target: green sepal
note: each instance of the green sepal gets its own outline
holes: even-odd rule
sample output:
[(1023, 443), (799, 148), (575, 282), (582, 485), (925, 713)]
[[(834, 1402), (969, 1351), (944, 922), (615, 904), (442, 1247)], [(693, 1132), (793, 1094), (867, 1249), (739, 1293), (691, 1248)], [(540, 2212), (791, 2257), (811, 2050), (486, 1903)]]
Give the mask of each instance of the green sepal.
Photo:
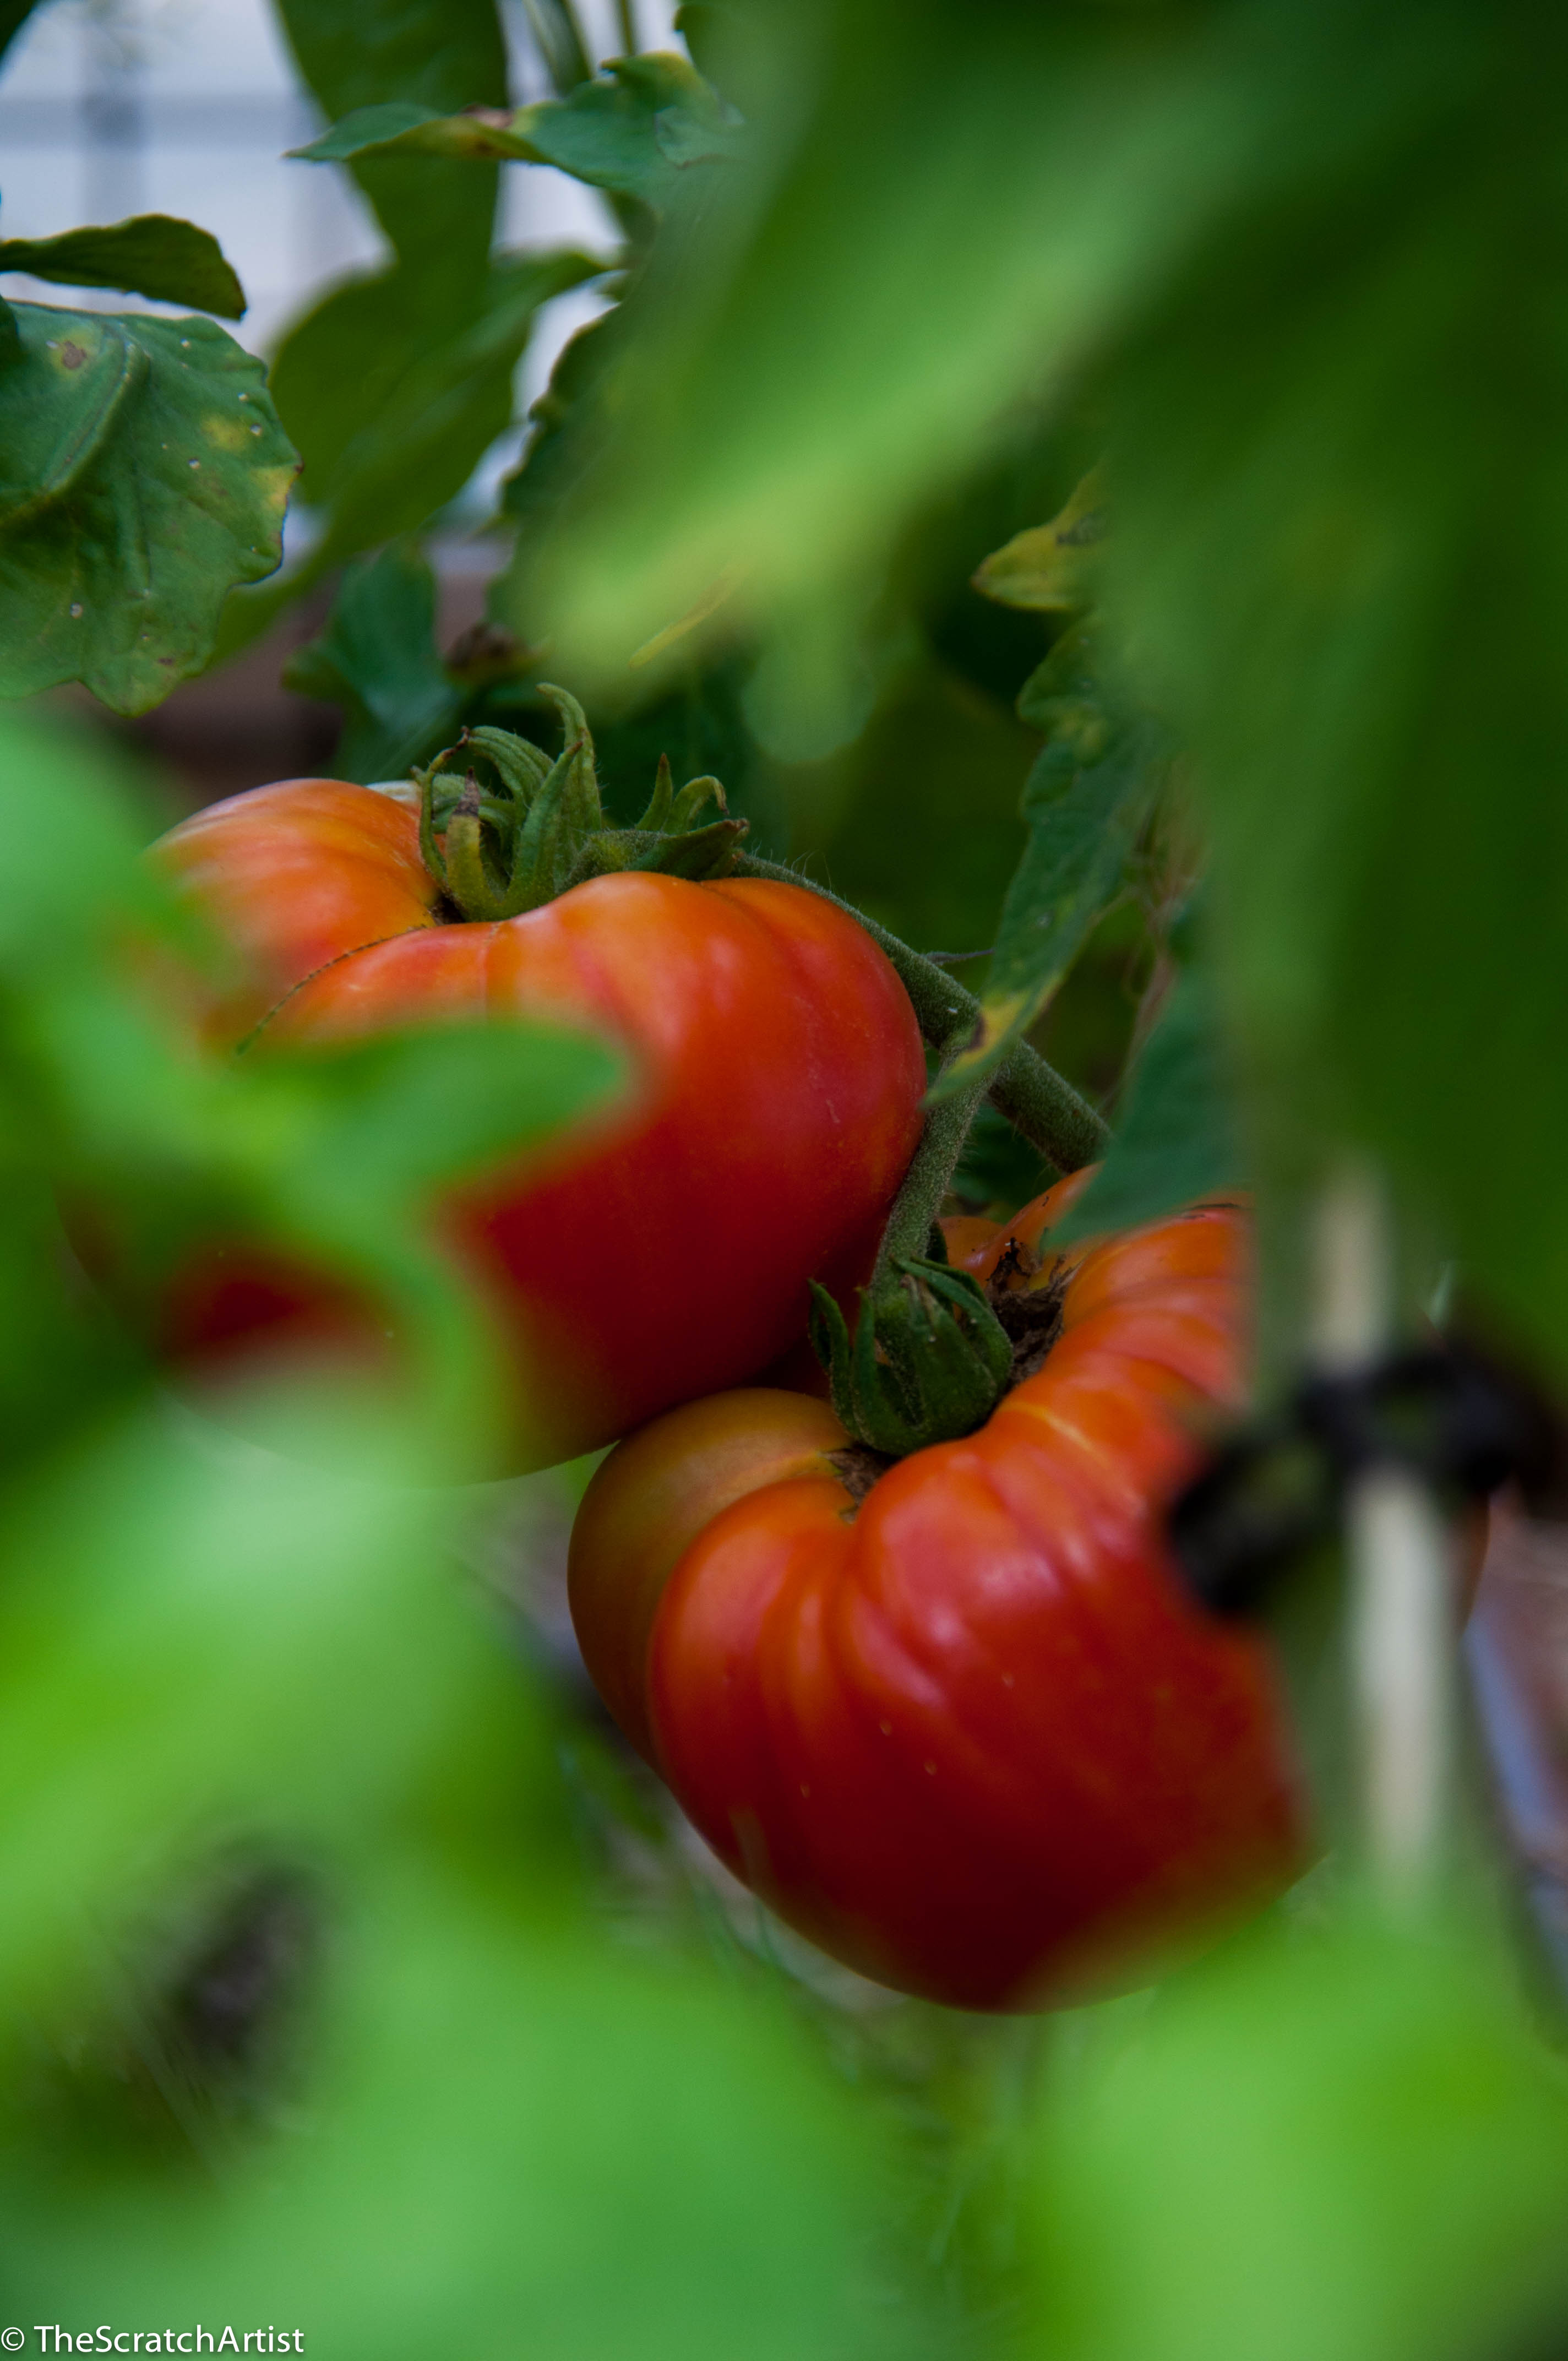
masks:
[(509, 909), (503, 916), (541, 906), (562, 892), (580, 850), (602, 824), (592, 743), (585, 724), (579, 735), (571, 738), (531, 803), (514, 841)]
[(562, 890), (595, 876), (619, 871), (635, 871), (680, 876), (695, 882), (707, 882), (729, 873), (750, 829), (744, 819), (723, 818), (701, 829), (673, 836), (643, 829), (607, 829), (591, 839), (583, 849)]
[(507, 883), (496, 875), (486, 853), (484, 822), (477, 782), (470, 776), (458, 805), (448, 818), (444, 840), (444, 871), (447, 891), (470, 917), (493, 920), (506, 915)]
[(872, 1449), (895, 1457), (971, 1433), (988, 1418), (1006, 1388), (1012, 1371), (1013, 1346), (975, 1278), (943, 1262), (918, 1257), (894, 1257), (889, 1278), (866, 1296), (852, 1341), (841, 1311), (828, 1292), (814, 1283), (809, 1331), (813, 1346), (828, 1373), (834, 1408), (850, 1434)]
[(665, 833), (679, 834), (688, 832), (694, 826), (697, 817), (711, 803), (716, 804), (721, 818), (728, 817), (727, 800), (720, 782), (709, 774), (691, 781), (674, 796), (668, 819), (663, 823)]
[(839, 1303), (827, 1288), (815, 1279), (810, 1282), (811, 1303), (808, 1314), (808, 1338), (813, 1351), (828, 1377), (833, 1409), (850, 1435), (856, 1433), (854, 1396), (851, 1375), (852, 1346), (850, 1331)]
[(700, 829), (691, 829), (654, 840), (632, 865), (646, 870), (703, 882), (722, 876), (731, 869), (750, 828), (747, 821), (726, 817)]
[[(704, 775), (674, 792), (667, 760), (662, 757), (652, 800), (638, 828), (607, 827), (598, 782), (593, 739), (579, 702), (565, 689), (539, 684), (561, 715), (565, 744), (554, 764), (530, 741), (494, 726), (474, 729), (412, 775), (420, 790), (422, 854), (427, 869), (466, 919), (492, 923), (538, 907), (593, 876), (631, 869), (705, 881), (725, 875), (734, 865), (749, 824), (729, 817), (719, 781)], [(698, 815), (716, 803), (721, 817), (697, 827)], [(488, 785), (477, 774), (476, 763), (495, 775)]]
[[(533, 742), (505, 730), (489, 726), (481, 726), (465, 732), (463, 742), (488, 757), (508, 790), (527, 807), (548, 778), (552, 766), (548, 758)], [(586, 733), (586, 723), (580, 725)]]
[(661, 753), (656, 772), (654, 791), (647, 808), (637, 824), (638, 830), (662, 833), (667, 829), (674, 803), (673, 774), (667, 753)]

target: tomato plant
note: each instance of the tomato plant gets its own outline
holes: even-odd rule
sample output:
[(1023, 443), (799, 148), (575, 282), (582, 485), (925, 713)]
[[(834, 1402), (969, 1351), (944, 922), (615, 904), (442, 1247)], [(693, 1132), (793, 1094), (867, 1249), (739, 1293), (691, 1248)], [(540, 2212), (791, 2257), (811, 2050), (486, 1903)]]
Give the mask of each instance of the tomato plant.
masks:
[(827, 1404), (759, 1389), (676, 1410), (620, 1446), (594, 1478), (573, 1533), (572, 1601), (584, 1654), (608, 1703), (727, 1863), (791, 1923), (869, 1976), (964, 2007), (1017, 2007), (1098, 1990), (1121, 1969), (1277, 1889), (1301, 1861), (1302, 1829), (1272, 1675), (1257, 1640), (1209, 1620), (1182, 1593), (1162, 1537), (1161, 1508), (1200, 1453), (1199, 1426), (1238, 1398), (1250, 1244), (1244, 1214), (1222, 1203), (1056, 1256), (1040, 1242), (1080, 1183), (1071, 1180), (967, 1252), (1016, 1332), (1019, 1378), (981, 1430), (889, 1464), (855, 1447)]
[[(701, 875), (733, 854), (728, 822), (685, 834), (647, 828), (632, 849), (649, 867), (617, 867), (554, 894), (558, 873), (530, 882), (534, 906), (464, 922), (456, 806), (445, 813), (427, 863), (418, 811), (347, 782), (280, 783), (205, 809), (161, 840), (155, 862), (218, 937), (227, 965), (197, 1010), (209, 1039), (247, 1055), (472, 1017), (544, 1018), (605, 1035), (630, 1053), (630, 1081), (620, 1104), (521, 1158), (501, 1156), (447, 1192), (432, 1218), (513, 1344), (519, 1452), (537, 1464), (606, 1444), (655, 1412), (761, 1370), (803, 1334), (810, 1279), (848, 1290), (864, 1275), (917, 1135), (925, 1074), (918, 1026), (904, 985), (866, 932), (826, 898), (773, 879)], [(165, 1339), (178, 1356), (200, 1360), (322, 1334), (342, 1312), (331, 1274), (288, 1268), (241, 1237), (213, 1241), (178, 1274), (164, 1309)], [(629, 843), (598, 829), (591, 756), (580, 735), (537, 795), (592, 791), (597, 816), (572, 832), (569, 854), (623, 858)], [(497, 891), (481, 864), (469, 878), (472, 908)], [(696, 868), (696, 877), (651, 866), (658, 859)], [(474, 818), (472, 858), (486, 863)]]
[[(64, 288), (124, 289), (216, 319), (0, 302), (0, 694), (74, 683), (131, 717), (185, 678), (323, 599), (285, 680), (345, 717), (328, 770), (201, 816), (156, 857), (215, 946), (176, 1024), (126, 976), (176, 973), (195, 928), (161, 928), (131, 788), (20, 720), (0, 726), (0, 2009), (8, 2318), (290, 2317), (349, 2361), (534, 2343), (553, 2354), (886, 2361), (939, 2345), (1065, 2361), (1406, 2360), (1562, 2343), (1568, 2132), (1543, 2019), (1565, 1918), (1550, 1658), (1552, 1406), (1530, 1451), (1519, 1338), (1568, 1367), (1560, 983), (1564, 845), (1558, 205), (1562, 29), (1514, 0), (1144, 0), (1136, 9), (844, 0), (270, 0), (318, 134), (288, 173), (358, 212), (352, 275), (313, 294), (264, 365), (225, 334), (245, 295), (211, 237), (162, 215), (71, 229), (15, 165), (0, 260)], [(495, 1406), (532, 1456), (629, 1425), (578, 1521), (573, 1581), (584, 1647), (610, 1710), (736, 1871), (829, 1951), (948, 2009), (852, 1988), (756, 1909), (687, 1907), (711, 1863), (586, 1700), (558, 1596), (573, 1475), (471, 1488)], [(186, 1410), (60, 1235), (63, 1205), (181, 1352), (289, 1360), (247, 1447)], [(1503, 1472), (1519, 1494), (1480, 1587), (1475, 1690), (1523, 1862), (1490, 1864), (1453, 1696), (1466, 1514)], [(109, 124), (104, 55), (159, 96), (126, 9), (36, 13), (94, 45), (82, 123)], [(1289, 1878), (1310, 1827), (1311, 1892), (1177, 1978), (1161, 1967)], [(386, 1349), (411, 1385), (342, 1398), (309, 1353)], [(1137, 1980), (1153, 1990), (1055, 2027), (992, 2017)], [(515, 403), (568, 296), (578, 322), (527, 423)], [(700, 780), (625, 805), (665, 750)], [(801, 1372), (808, 1282), (830, 1406)], [(246, 785), (281, 770), (226, 715)], [(610, 822), (580, 715), (543, 673), (595, 711)]]

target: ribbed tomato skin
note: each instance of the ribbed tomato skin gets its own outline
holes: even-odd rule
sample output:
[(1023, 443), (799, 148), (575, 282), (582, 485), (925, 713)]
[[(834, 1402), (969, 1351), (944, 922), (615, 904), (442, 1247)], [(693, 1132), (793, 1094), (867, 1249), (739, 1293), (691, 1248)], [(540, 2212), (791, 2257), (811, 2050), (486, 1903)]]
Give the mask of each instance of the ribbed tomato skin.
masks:
[[(1162, 1537), (1162, 1508), (1196, 1462), (1195, 1422), (1238, 1398), (1246, 1285), (1245, 1217), (1233, 1208), (1206, 1208), (1091, 1248), (1076, 1261), (1050, 1356), (971, 1438), (919, 1452), (881, 1476), (856, 1509), (824, 1449), (809, 1467), (738, 1496), (733, 1411), (722, 1494), (689, 1502), (678, 1556), (666, 1521), (659, 1546), (672, 1562), (641, 1667), (655, 1758), (684, 1808), (722, 1858), (791, 1923), (837, 1957), (892, 1986), (971, 2009), (1033, 2006), (1092, 1992), (1284, 1884), (1301, 1859), (1302, 1824), (1271, 1670), (1258, 1642), (1204, 1616), (1181, 1591)], [(607, 1544), (636, 1523), (615, 1454), (594, 1479), (574, 1542), (574, 1590), (602, 1656), (614, 1606)], [(691, 1405), (621, 1448), (651, 1468), (665, 1451), (700, 1462), (707, 1405)], [(778, 1458), (774, 1425), (799, 1426), (784, 1396), (748, 1396), (758, 1468)], [(1056, 1208), (1040, 1202), (1010, 1233), (1035, 1237)], [(1002, 1235), (965, 1259), (996, 1261)]]
[[(861, 1275), (918, 1136), (925, 1072), (918, 1027), (897, 975), (862, 930), (820, 895), (771, 881), (696, 882), (633, 872), (590, 880), (537, 911), (497, 924), (444, 924), (419, 855), (416, 815), (386, 796), (339, 782), (299, 781), (259, 790), (203, 811), (163, 840), (153, 857), (233, 951), (232, 974), (192, 1012), (213, 1040), (268, 1048), (496, 1014), (592, 1029), (626, 1049), (634, 1078), (629, 1095), (608, 1115), (452, 1191), (435, 1216), (513, 1335), (521, 1402), (516, 1464), (539, 1463), (606, 1443), (672, 1404), (745, 1379), (801, 1336), (812, 1277), (843, 1288)], [(312, 1278), (279, 1273), (236, 1240), (181, 1290), (178, 1347), (233, 1349), (272, 1301), (277, 1326), (309, 1332), (323, 1292)]]

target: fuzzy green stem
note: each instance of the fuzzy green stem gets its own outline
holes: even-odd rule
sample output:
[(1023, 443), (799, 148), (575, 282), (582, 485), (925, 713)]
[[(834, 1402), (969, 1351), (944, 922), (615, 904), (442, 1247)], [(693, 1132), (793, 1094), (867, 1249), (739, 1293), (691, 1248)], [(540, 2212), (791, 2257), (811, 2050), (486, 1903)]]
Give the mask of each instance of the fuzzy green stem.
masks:
[(1110, 1126), (1049, 1064), (1025, 1043), (1019, 1042), (990, 1079), (989, 1096), (1001, 1113), (1025, 1138), (1048, 1157), (1060, 1174), (1071, 1172), (1103, 1157), (1111, 1142)]
[(897, 1258), (922, 1258), (930, 1252), (931, 1230), (938, 1217), (981, 1101), (986, 1096), (987, 1082), (983, 1080), (927, 1108), (922, 1135), (890, 1214), (879, 1248), (871, 1285), (873, 1293)]
[[(974, 1089), (929, 1110), (927, 1124), (948, 1108), (962, 1111), (959, 1147), (981, 1099), (988, 1093), (1008, 1121), (1064, 1174), (1102, 1157), (1111, 1137), (1107, 1125), (1054, 1069), (1025, 1043), (1019, 1042), (996, 1071)], [(981, 1003), (943, 967), (924, 957), (838, 896), (788, 866), (742, 854), (730, 873), (787, 883), (821, 896), (853, 918), (881, 949), (903, 982), (926, 1039), (940, 1050), (949, 1050), (973, 1031), (981, 1016)], [(899, 1247), (902, 1252), (924, 1253), (923, 1245)]]

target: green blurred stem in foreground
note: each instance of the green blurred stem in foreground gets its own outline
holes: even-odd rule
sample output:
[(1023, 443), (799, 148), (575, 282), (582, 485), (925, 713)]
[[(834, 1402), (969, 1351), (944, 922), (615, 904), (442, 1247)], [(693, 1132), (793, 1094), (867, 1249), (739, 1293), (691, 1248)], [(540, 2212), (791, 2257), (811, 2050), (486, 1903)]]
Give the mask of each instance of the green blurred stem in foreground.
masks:
[[(1107, 1125), (1049, 1064), (1025, 1043), (1014, 1048), (991, 1082), (989, 1095), (1005, 1118), (1065, 1175), (1102, 1156), (1112, 1137)], [(905, 984), (926, 1039), (940, 1050), (950, 1049), (980, 1023), (981, 1005), (946, 969), (918, 953), (847, 903), (792, 868), (746, 854), (738, 857), (731, 873), (783, 882), (817, 894), (850, 915), (877, 943)], [(973, 1109), (965, 1094), (963, 1128), (966, 1132)]]

